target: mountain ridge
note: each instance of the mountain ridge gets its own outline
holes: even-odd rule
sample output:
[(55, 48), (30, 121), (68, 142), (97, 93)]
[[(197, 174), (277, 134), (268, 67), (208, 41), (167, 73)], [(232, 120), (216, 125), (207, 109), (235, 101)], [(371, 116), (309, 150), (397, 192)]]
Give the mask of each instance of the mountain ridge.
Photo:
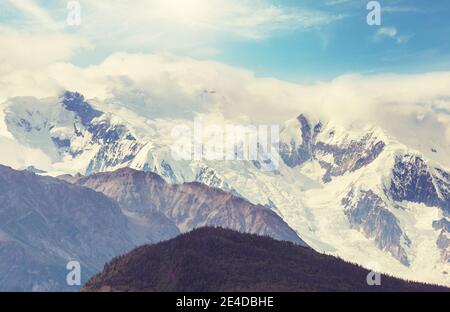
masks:
[(119, 203), (122, 209), (135, 214), (144, 216), (148, 213), (158, 213), (169, 219), (183, 232), (202, 226), (220, 226), (244, 232), (268, 235), (280, 240), (286, 240), (305, 245), (301, 239), (277, 214), (266, 207), (259, 205), (254, 205), (245, 199), (218, 188), (208, 186), (198, 182), (188, 182), (181, 184), (169, 184), (156, 173), (140, 171), (127, 167), (111, 172), (99, 173), (77, 178), (62, 177), (75, 184), (93, 189), (104, 194)]

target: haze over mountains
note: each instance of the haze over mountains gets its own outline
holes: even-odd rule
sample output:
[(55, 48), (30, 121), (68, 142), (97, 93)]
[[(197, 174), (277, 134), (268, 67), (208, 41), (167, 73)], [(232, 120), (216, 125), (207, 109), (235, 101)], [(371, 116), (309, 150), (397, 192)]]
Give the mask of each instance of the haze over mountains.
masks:
[[(125, 101), (136, 98), (140, 92), (129, 92), (126, 97), (118, 97), (113, 102), (89, 101), (79, 93), (65, 92), (55, 98), (38, 99), (31, 97), (12, 98), (1, 106), (0, 123), (3, 141), (9, 152), (2, 161), (17, 168), (29, 167), (41, 174), (57, 176), (83, 189), (89, 188), (102, 193), (119, 208), (118, 218), (131, 227), (129, 246), (136, 246), (145, 240), (156, 241), (161, 237), (170, 237), (202, 225), (220, 225), (241, 231), (263, 234), (308, 245), (317, 251), (335, 255), (364, 266), (376, 261), (382, 271), (400, 277), (414, 280), (450, 285), (448, 270), (449, 256), (450, 173), (445, 141), (408, 143), (376, 123), (356, 128), (339, 120), (325, 120), (300, 112), (282, 126), (280, 136), (280, 164), (274, 171), (262, 171), (259, 161), (175, 160), (171, 153), (173, 139), (171, 132), (176, 125), (190, 123), (190, 118), (162, 116), (153, 118), (144, 112), (142, 118), (138, 103)], [(207, 122), (223, 124), (226, 120), (217, 111), (211, 112), (195, 112)], [(204, 101), (215, 103), (223, 100), (217, 91), (205, 91), (200, 95)]]

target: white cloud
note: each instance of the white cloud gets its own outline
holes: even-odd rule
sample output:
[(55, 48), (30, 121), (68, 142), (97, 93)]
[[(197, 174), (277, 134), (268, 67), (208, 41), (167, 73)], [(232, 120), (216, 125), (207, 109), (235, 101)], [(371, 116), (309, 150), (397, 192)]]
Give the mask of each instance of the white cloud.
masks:
[(401, 44), (409, 42), (410, 36), (403, 35), (399, 35), (397, 28), (393, 27), (382, 27), (380, 28), (379, 28), (375, 35), (375, 39), (378, 40), (384, 37), (386, 37), (394, 40), (398, 43)]
[(16, 95), (35, 95), (39, 97), (54, 95), (64, 89), (75, 90), (84, 94), (88, 98), (98, 98), (101, 102), (112, 97), (122, 105), (129, 106), (151, 116), (169, 114), (182, 116), (185, 112), (212, 109), (220, 109), (227, 119), (243, 119), (259, 123), (281, 122), (295, 117), (303, 112), (324, 120), (336, 119), (360, 127), (370, 123), (379, 124), (408, 140), (408, 136), (414, 139), (420, 135), (424, 136), (423, 143), (448, 137), (450, 104), (450, 72), (441, 72), (412, 75), (380, 75), (372, 76), (350, 75), (339, 77), (329, 82), (318, 83), (314, 85), (301, 85), (268, 78), (258, 78), (250, 71), (225, 65), (217, 62), (201, 61), (165, 55), (116, 53), (98, 65), (83, 69), (67, 63), (56, 63), (38, 71), (22, 71), (7, 75), (0, 76), (0, 99)]
[(86, 41), (77, 36), (53, 33), (35, 33), (33, 34), (14, 31), (10, 29), (0, 28), (0, 75), (22, 70), (32, 70), (48, 65), (57, 61), (69, 60), (73, 56), (77, 49), (89, 46)]
[(0, 76), (10, 74), (13, 76), (23, 70), (32, 72), (58, 61), (67, 61), (71, 59), (78, 50), (91, 47), (87, 40), (76, 34), (70, 34), (63, 32), (63, 22), (57, 22), (42, 8), (34, 0), (6, 0), (5, 5), (18, 11), (25, 20), (20, 22), (16, 22), (12, 24), (4, 23), (0, 23)]
[(34, 164), (40, 168), (46, 168), (50, 167), (51, 163), (51, 159), (45, 153), (40, 150), (27, 147), (21, 145), (15, 140), (4, 137), (0, 135), (0, 146), (2, 146), (2, 153), (0, 153), (0, 164), (7, 165), (20, 169), (30, 164)]
[(395, 38), (397, 35), (397, 29), (394, 27), (382, 27), (377, 31), (377, 35), (382, 36), (387, 36), (391, 38)]
[(418, 8), (410, 7), (392, 6), (383, 6), (382, 8), (382, 12), (385, 13), (423, 13), (424, 11)]
[(326, 2), (326, 5), (332, 6), (337, 5), (346, 4), (353, 1), (354, 0), (333, 0)]
[[(348, 104), (350, 109), (355, 107), (358, 102), (365, 109), (375, 103), (431, 103), (440, 110), (449, 109), (447, 98), (450, 99), (449, 72), (441, 72), (411, 75), (377, 75), (373, 76), (349, 75), (339, 77), (331, 81), (308, 85), (295, 84), (270, 78), (258, 78), (250, 71), (211, 61), (201, 61), (162, 54), (141, 54), (115, 53), (100, 64), (86, 68), (81, 68), (68, 63), (58, 62), (36, 71), (31, 68), (7, 75), (0, 75), (1, 80), (6, 81), (12, 77), (31, 76), (50, 79), (57, 82), (61, 88), (74, 89), (84, 93), (89, 97), (107, 98), (113, 89), (133, 87), (164, 96), (169, 96), (175, 90), (186, 99), (193, 97), (205, 90), (213, 90), (229, 99), (229, 111), (239, 112), (249, 107), (250, 111), (258, 113), (259, 106), (281, 111), (280, 115), (282, 119), (290, 116), (301, 108), (310, 108), (339, 113), (331, 108), (335, 105), (339, 109)], [(45, 79), (42, 80), (43, 85), (36, 84), (36, 89), (30, 86), (30, 90), (39, 89), (45, 85)], [(272, 113), (263, 112), (272, 118)], [(27, 88), (25, 80), (23, 84)]]

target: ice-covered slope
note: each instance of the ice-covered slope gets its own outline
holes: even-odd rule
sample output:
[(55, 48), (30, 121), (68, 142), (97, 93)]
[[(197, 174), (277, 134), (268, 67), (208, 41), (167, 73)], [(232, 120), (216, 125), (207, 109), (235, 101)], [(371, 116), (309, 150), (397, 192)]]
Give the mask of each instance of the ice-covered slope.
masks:
[[(301, 114), (298, 119), (299, 134), (304, 138), (299, 143), (295, 143), (295, 137), (285, 143), (283, 158), (289, 166), (303, 170), (314, 163), (323, 170), (321, 188), (303, 193), (305, 205), (316, 209), (317, 235), (336, 248), (341, 249), (338, 253), (346, 254), (353, 252), (353, 257), (359, 262), (378, 262), (380, 267), (413, 278), (420, 278), (424, 280), (439, 280), (444, 283), (448, 283), (448, 245), (445, 239), (445, 228), (433, 227), (433, 222), (445, 222), (449, 212), (448, 207), (450, 202), (448, 172), (438, 163), (425, 160), (421, 153), (406, 146), (377, 127), (369, 126), (358, 131), (342, 128), (332, 123), (313, 123)], [(401, 263), (403, 267), (379, 255), (371, 248), (365, 246), (365, 239), (372, 241), (374, 246), (390, 255)], [(295, 162), (290, 161), (293, 155), (300, 155)], [(360, 251), (366, 252), (366, 256), (360, 257)], [(354, 231), (358, 231), (363, 237), (358, 236)]]
[[(443, 148), (430, 149), (427, 144), (412, 144), (377, 124), (354, 127), (336, 120), (323, 121), (301, 114), (284, 125), (280, 134), (280, 162), (276, 171), (262, 171), (256, 161), (236, 161), (175, 160), (171, 153), (173, 141), (172, 131), (176, 125), (193, 122), (185, 118), (153, 117), (141, 113), (137, 107), (112, 102), (108, 104), (85, 100), (78, 94), (68, 92), (58, 99), (38, 100), (11, 99), (3, 108), (5, 136), (23, 149), (37, 150), (49, 159), (42, 165), (34, 159), (22, 159), (20, 166), (32, 165), (51, 174), (80, 172), (84, 174), (101, 171), (109, 171), (125, 166), (161, 174), (168, 182), (179, 183), (196, 181), (219, 188), (274, 210), (311, 246), (318, 251), (333, 254), (365, 266), (376, 263), (380, 270), (397, 276), (449, 285), (449, 234), (447, 225), (449, 218), (449, 164)], [(205, 120), (210, 119), (220, 125), (224, 122), (219, 115), (199, 113)], [(42, 109), (30, 102), (52, 104), (60, 113)]]
[(46, 156), (42, 159), (22, 160), (22, 164), (31, 163), (36, 167), (56, 171), (60, 169), (65, 173), (69, 167), (71, 171), (96, 172), (127, 165), (141, 147), (132, 133), (118, 118), (106, 113), (97, 110), (85, 101), (83, 96), (77, 93), (66, 92), (58, 98), (52, 98), (41, 100), (30, 97), (23, 97), (11, 99), (2, 105), (2, 110), (4, 118), (1, 122), (3, 131), (1, 135), (5, 138), (13, 138), (21, 149), (29, 149), (38, 150)]

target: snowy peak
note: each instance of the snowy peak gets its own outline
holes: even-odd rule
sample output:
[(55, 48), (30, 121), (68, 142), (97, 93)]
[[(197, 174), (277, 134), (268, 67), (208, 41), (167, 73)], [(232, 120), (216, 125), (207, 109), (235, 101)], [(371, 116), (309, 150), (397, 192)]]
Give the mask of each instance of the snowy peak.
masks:
[[(66, 91), (58, 98), (50, 98), (43, 100), (32, 98), (15, 98), (10, 100), (5, 110), (5, 123), (11, 136), (19, 143), (27, 147), (41, 150), (51, 159), (54, 164), (61, 163), (70, 163), (70, 167), (64, 166), (63, 170), (72, 169), (76, 172), (91, 173), (127, 165), (136, 155), (142, 146), (136, 139), (134, 135), (127, 126), (114, 116), (96, 109), (83, 98), (82, 94)], [(47, 168), (51, 172), (53, 168)]]
[(397, 201), (408, 201), (418, 203), (422, 203), (428, 206), (436, 206), (441, 208), (448, 217), (450, 214), (450, 174), (442, 169), (438, 168), (430, 168), (420, 156), (407, 154), (405, 155), (397, 156), (394, 167), (392, 171), (392, 177), (390, 191), (392, 198)]
[(280, 143), (280, 153), (283, 160), (289, 167), (295, 167), (301, 165), (307, 161), (314, 159), (314, 150), (318, 133), (320, 133), (322, 126), (320, 122), (314, 125), (313, 126), (303, 114), (296, 119), (298, 123), (290, 122), (284, 130), (280, 137), (286, 141)]
[[(312, 121), (305, 115), (301, 115), (295, 120), (287, 123), (281, 136), (281, 155), (286, 165), (293, 169), (311, 175), (311, 168), (321, 168), (315, 170), (321, 178), (324, 188), (323, 195), (317, 192), (315, 196), (324, 196), (328, 192), (338, 194), (347, 222), (352, 230), (359, 231), (379, 249), (388, 253), (408, 268), (419, 250), (416, 230), (407, 226), (416, 216), (411, 212), (411, 205), (420, 204), (438, 209), (433, 218), (425, 227), (431, 234), (429, 240), (429, 244), (441, 253), (441, 263), (446, 263), (450, 252), (448, 236), (445, 227), (437, 229), (436, 224), (446, 222), (449, 214), (449, 204), (450, 174), (442, 168), (425, 160), (424, 156), (386, 135), (382, 129), (369, 125), (360, 130), (346, 127), (333, 121), (328, 122)], [(336, 205), (333, 198), (323, 205), (331, 206)], [(321, 201), (314, 199), (322, 205)]]
[(89, 127), (94, 118), (100, 117), (103, 113), (93, 108), (90, 104), (85, 101), (84, 96), (76, 92), (65, 91), (63, 95), (59, 98), (62, 104), (66, 110), (73, 112), (78, 116), (81, 122), (85, 127)]
[(383, 151), (386, 145), (384, 141), (377, 136), (375, 132), (363, 132), (354, 136), (343, 133), (342, 129), (337, 129), (330, 124), (325, 125), (321, 122), (312, 122), (304, 115), (302, 114), (297, 118), (298, 124), (290, 122), (280, 137), (285, 140), (280, 143), (280, 154), (286, 165), (292, 168), (303, 165), (306, 161), (317, 161), (325, 171), (323, 178), (323, 182), (330, 182), (334, 176), (341, 176), (348, 172), (353, 172), (373, 162)]

